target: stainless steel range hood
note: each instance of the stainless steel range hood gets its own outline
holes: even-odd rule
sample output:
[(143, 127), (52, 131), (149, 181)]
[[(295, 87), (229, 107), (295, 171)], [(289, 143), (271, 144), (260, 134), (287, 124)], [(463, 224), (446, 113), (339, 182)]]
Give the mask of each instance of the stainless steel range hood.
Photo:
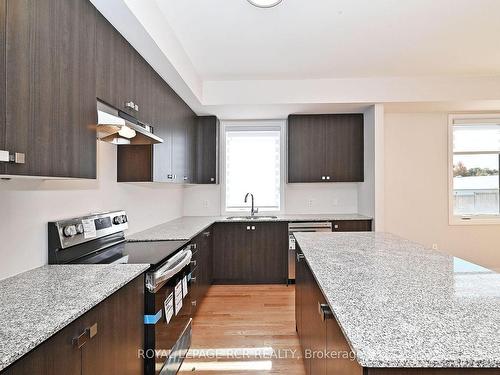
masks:
[(119, 145), (142, 145), (163, 143), (163, 139), (153, 134), (153, 129), (150, 125), (139, 122), (133, 117), (102, 102), (97, 101), (97, 111), (98, 115), (97, 132), (100, 140)]

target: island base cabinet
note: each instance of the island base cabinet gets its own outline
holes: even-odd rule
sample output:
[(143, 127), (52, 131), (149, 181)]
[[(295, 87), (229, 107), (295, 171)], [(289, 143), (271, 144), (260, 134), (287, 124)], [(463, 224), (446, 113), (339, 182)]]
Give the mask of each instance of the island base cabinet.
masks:
[(143, 320), (144, 312), (144, 276), (141, 275), (113, 294), (95, 307), (67, 326), (2, 372), (1, 375), (53, 375), (57, 374), (72, 375), (86, 375), (107, 374), (134, 375), (143, 374), (143, 360), (139, 355), (139, 350), (143, 348), (144, 336)]
[(296, 323), (307, 375), (328, 375), (332, 374), (347, 375), (363, 375), (363, 369), (356, 361), (336, 321), (329, 310), (326, 300), (321, 291), (299, 248), (297, 252), (296, 265)]

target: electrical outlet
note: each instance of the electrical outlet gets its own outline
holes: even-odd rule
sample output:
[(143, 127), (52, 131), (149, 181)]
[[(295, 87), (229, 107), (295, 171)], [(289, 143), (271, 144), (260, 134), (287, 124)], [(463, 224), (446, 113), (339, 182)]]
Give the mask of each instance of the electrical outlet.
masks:
[(203, 206), (204, 208), (208, 208), (209, 206), (209, 200), (204, 200), (203, 202)]
[(307, 202), (307, 204), (308, 208), (312, 208), (313, 206), (313, 199), (309, 199)]
[(438, 246), (435, 242), (433, 245), (432, 243), (432, 249), (434, 250), (438, 250)]

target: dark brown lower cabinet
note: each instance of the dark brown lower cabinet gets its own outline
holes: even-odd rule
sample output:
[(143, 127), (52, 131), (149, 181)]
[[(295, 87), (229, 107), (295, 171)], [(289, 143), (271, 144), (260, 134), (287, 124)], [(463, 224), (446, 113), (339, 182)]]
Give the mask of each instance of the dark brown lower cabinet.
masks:
[[(46, 375), (63, 374), (67, 375), (122, 374), (138, 375), (143, 373), (143, 361), (138, 355), (138, 350), (143, 348), (144, 332), (143, 318), (144, 314), (144, 276), (141, 275), (119, 290), (26, 355), (5, 370), (1, 375)], [(92, 338), (84, 334), (80, 340), (80, 349), (74, 340), (89, 330), (96, 334)]]
[(372, 231), (372, 220), (342, 220), (338, 221), (332, 221), (332, 232), (345, 232), (368, 231)]
[(288, 241), (287, 222), (239, 222), (237, 223), (220, 223), (215, 225), (214, 236), (214, 261), (213, 275), (214, 283), (227, 284), (268, 284), (287, 283), (287, 266)]
[(196, 313), (198, 306), (206, 295), (209, 288), (212, 283), (213, 277), (212, 275), (213, 271), (213, 227), (210, 227), (194, 238), (191, 243), (196, 247), (193, 257), (192, 264), (192, 270), (191, 274), (193, 279), (191, 284), (193, 296), (192, 300), (193, 304), (193, 313)]

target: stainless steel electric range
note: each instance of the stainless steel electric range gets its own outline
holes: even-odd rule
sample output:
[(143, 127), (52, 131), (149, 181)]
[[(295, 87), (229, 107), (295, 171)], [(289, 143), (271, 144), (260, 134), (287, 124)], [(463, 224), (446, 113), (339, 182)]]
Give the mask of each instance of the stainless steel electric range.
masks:
[(165, 375), (176, 374), (191, 344), (192, 327), (192, 304), (190, 290), (191, 286), (192, 258), (195, 248), (185, 241), (167, 241), (143, 243), (126, 242), (124, 232), (128, 227), (128, 219), (125, 211), (116, 211), (51, 222), (48, 225), (48, 252), (49, 264), (100, 264), (123, 263), (145, 263), (151, 265), (145, 276), (145, 294), (144, 317), (145, 330), (144, 363), (146, 375), (158, 374)]

